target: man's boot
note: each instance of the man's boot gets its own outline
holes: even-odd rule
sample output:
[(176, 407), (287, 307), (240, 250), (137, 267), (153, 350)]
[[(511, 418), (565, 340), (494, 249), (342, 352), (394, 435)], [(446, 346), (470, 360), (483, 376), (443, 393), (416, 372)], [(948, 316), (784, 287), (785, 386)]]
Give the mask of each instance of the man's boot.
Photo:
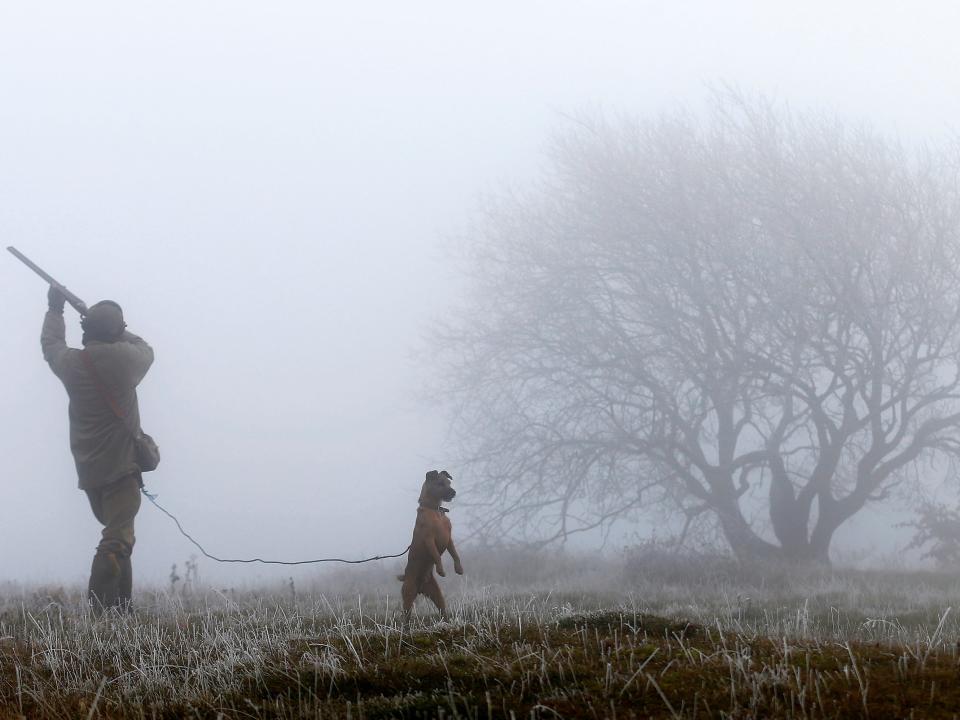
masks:
[(107, 608), (117, 605), (119, 599), (121, 568), (117, 555), (111, 552), (98, 549), (93, 560), (88, 589), (88, 597), (96, 612), (100, 612)]
[(132, 612), (132, 563), (130, 555), (124, 555), (119, 558), (120, 573), (118, 583), (118, 602), (122, 612)]

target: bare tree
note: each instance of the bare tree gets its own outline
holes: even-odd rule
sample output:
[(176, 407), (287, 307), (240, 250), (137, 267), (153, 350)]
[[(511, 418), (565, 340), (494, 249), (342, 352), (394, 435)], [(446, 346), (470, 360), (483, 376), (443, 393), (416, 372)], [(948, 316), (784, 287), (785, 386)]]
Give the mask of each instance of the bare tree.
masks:
[(679, 507), (690, 522), (699, 517), (714, 518), (736, 556), (744, 560), (828, 562), (831, 540), (841, 524), (931, 462), (956, 454), (960, 409), (959, 160), (956, 152), (910, 151), (868, 128), (847, 125), (835, 119), (794, 113), (774, 103), (720, 93), (705, 117), (682, 112), (649, 120), (581, 120), (554, 142), (550, 168), (536, 188), (491, 199), (465, 244), (471, 291), (440, 337), (445, 392), (453, 402), (457, 435), (473, 463), (480, 520), (486, 532), (553, 540), (636, 517), (639, 511)]

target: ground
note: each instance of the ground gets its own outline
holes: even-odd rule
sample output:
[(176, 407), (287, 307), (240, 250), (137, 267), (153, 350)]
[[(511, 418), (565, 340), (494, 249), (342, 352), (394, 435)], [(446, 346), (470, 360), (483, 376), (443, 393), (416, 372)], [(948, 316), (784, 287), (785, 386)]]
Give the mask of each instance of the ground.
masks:
[(798, 577), (745, 577), (704, 568), (693, 577), (671, 570), (633, 566), (600, 576), (560, 576), (536, 589), (467, 582), (451, 595), (451, 619), (439, 623), (424, 602), (408, 629), (398, 611), (398, 584), (348, 589), (343, 575), (318, 578), (310, 589), (280, 588), (158, 590), (141, 593), (134, 615), (94, 617), (84, 608), (79, 591), (7, 586), (0, 593), (0, 718), (302, 718), (559, 718), (951, 718), (960, 716), (960, 617), (952, 609), (960, 598), (960, 581), (948, 575), (838, 571)]

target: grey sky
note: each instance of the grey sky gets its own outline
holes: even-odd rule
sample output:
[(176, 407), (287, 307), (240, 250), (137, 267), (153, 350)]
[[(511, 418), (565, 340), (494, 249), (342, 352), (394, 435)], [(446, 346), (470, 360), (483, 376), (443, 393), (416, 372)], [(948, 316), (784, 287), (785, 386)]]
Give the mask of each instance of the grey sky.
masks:
[[(440, 422), (415, 401), (422, 373), (422, 332), (457, 292), (457, 279), (445, 261), (444, 240), (467, 222), (479, 193), (534, 176), (546, 137), (567, 112), (587, 107), (648, 113), (679, 103), (698, 103), (710, 82), (727, 81), (787, 100), (868, 119), (911, 138), (942, 135), (954, 126), (960, 106), (954, 80), (960, 54), (954, 41), (960, 10), (954, 3), (700, 2), (224, 2), (93, 2), (0, 3), (0, 228), (6, 244), (15, 244), (91, 302), (107, 296), (123, 303), (132, 329), (155, 345), (158, 361), (140, 391), (145, 426), (161, 443), (165, 461), (148, 483), (215, 552), (299, 557), (397, 552), (408, 540), (422, 471), (447, 464)], [(40, 359), (38, 338), (45, 302), (43, 284), (8, 257), (0, 263), (0, 314), (3, 322), (0, 439), (6, 500), (0, 512), (0, 579), (82, 580), (99, 532), (78, 489), (67, 446), (66, 394)], [(182, 563), (193, 551), (152, 507), (139, 516), (137, 575), (161, 582), (171, 562)], [(251, 569), (229, 577), (270, 577), (270, 571)], [(68, 309), (74, 345), (79, 334)]]

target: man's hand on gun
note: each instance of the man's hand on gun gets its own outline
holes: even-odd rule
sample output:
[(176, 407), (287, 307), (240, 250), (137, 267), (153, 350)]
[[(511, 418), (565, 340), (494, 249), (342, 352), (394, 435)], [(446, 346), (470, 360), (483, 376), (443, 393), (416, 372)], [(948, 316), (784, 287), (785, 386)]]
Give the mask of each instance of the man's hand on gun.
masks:
[(52, 285), (49, 288), (47, 296), (48, 300), (48, 306), (51, 311), (60, 314), (64, 312), (66, 301), (65, 295), (56, 286)]

